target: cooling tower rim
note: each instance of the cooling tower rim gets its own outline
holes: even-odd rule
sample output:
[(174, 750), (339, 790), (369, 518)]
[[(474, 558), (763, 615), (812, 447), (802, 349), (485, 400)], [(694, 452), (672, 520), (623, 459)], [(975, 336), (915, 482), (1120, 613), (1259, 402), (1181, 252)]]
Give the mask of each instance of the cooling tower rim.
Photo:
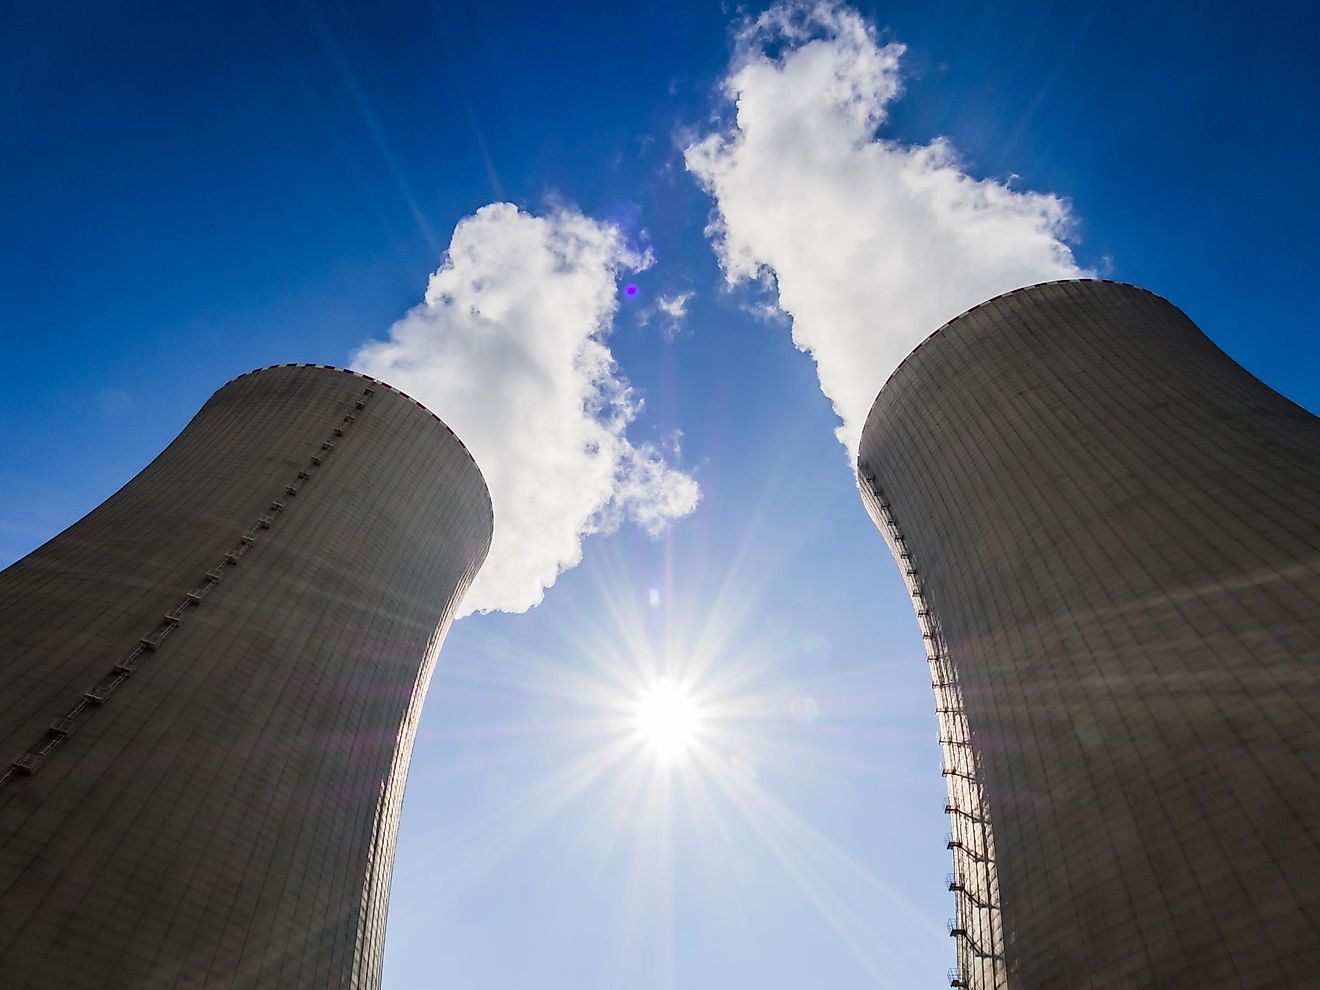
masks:
[(411, 402), (428, 415), (443, 428), (458, 445), (476, 470), (489, 504), (493, 505), (488, 484), (477, 461), (461, 438), (433, 411), (423, 403), (402, 390), (384, 381), (354, 370), (332, 365), (312, 363), (283, 363), (259, 367), (238, 375), (221, 386), (222, 389), (232, 383), (263, 372), (280, 369), (317, 369), (351, 376), (388, 390)]
[(1150, 296), (1172, 307), (1171, 302), (1158, 294), (1142, 286), (1116, 280), (1099, 278), (1065, 278), (1048, 280), (1019, 287), (993, 296), (955, 316), (940, 326), (917, 344), (889, 375), (873, 401), (864, 422), (855, 466), (858, 477), (862, 477), (861, 448), (864, 437), (885, 390), (902, 371), (912, 358), (942, 332), (961, 321), (966, 317), (986, 307), (1010, 297), (1052, 286), (1068, 284), (1103, 284), (1135, 290)]

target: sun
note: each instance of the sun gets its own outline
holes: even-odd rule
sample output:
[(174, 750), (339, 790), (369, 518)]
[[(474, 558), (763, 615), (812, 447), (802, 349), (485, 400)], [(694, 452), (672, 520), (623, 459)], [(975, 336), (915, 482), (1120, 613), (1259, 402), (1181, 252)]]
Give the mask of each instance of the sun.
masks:
[(689, 692), (665, 677), (660, 677), (645, 690), (637, 701), (634, 709), (635, 725), (638, 737), (650, 749), (661, 764), (672, 765), (678, 762), (689, 752), (697, 738), (699, 726), (698, 707)]

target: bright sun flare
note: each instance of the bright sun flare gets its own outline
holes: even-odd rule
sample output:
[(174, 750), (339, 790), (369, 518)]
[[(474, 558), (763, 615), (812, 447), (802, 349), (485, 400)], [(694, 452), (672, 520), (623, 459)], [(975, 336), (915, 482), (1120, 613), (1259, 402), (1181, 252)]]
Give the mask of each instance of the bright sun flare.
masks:
[(663, 677), (655, 682), (642, 694), (635, 707), (635, 724), (640, 737), (662, 763), (673, 764), (682, 758), (691, 746), (696, 737), (698, 725), (697, 709), (693, 699), (683, 688)]

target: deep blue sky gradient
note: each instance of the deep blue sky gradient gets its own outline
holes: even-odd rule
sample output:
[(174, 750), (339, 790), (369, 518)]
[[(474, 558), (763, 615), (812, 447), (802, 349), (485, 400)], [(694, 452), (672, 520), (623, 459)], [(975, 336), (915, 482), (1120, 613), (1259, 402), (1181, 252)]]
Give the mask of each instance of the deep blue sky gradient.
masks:
[[(0, 327), (10, 384), (0, 396), (0, 564), (23, 555), (94, 507), (150, 460), (222, 382), (253, 367), (292, 360), (339, 364), (418, 301), (458, 219), (499, 198), (537, 211), (562, 201), (619, 224), (658, 261), (623, 303), (611, 347), (648, 404), (636, 428), (645, 439), (683, 430), (683, 456), (704, 487), (702, 506), (659, 542), (629, 531), (588, 541), (586, 564), (565, 576), (533, 614), (464, 619), (446, 645), (423, 721), (400, 839), (386, 974), (387, 987), (858, 987), (874, 985), (844, 933), (852, 929), (908, 958), (922, 985), (939, 986), (953, 951), (937, 929), (951, 912), (935, 725), (919, 640), (893, 566), (861, 507), (809, 359), (793, 350), (785, 327), (747, 315), (748, 290), (728, 293), (702, 231), (712, 205), (681, 167), (681, 135), (709, 130), (736, 12), (715, 4), (468, 4), (71, 3), (12, 5), (0, 13)], [(1249, 370), (1307, 407), (1320, 410), (1315, 183), (1320, 157), (1315, 128), (1317, 10), (1311, 5), (963, 3), (863, 4), (887, 36), (907, 43), (906, 90), (884, 134), (907, 142), (949, 136), (976, 175), (1017, 176), (1020, 187), (1060, 193), (1073, 201), (1080, 262), (1170, 297)], [(746, 666), (768, 704), (738, 756), (762, 789), (905, 902), (836, 878), (800, 834), (777, 851), (729, 806), (678, 808), (671, 864), (638, 866), (640, 845), (608, 814), (610, 779), (503, 846), (480, 823), (536, 818), (521, 801), (581, 753), (584, 710), (527, 684), (583, 667), (592, 650), (627, 666), (626, 636), (606, 617), (621, 602), (638, 609), (640, 629), (657, 650), (679, 649), (704, 622), (730, 625), (729, 664)], [(685, 330), (672, 340), (637, 317), (659, 293), (697, 292)], [(789, 717), (789, 702), (809, 695), (821, 710), (815, 723)], [(736, 588), (744, 617), (714, 605), (722, 588)], [(658, 614), (641, 607), (651, 587), (665, 592)], [(654, 884), (672, 876), (671, 912)], [(633, 895), (646, 903), (632, 916), (620, 908)]]

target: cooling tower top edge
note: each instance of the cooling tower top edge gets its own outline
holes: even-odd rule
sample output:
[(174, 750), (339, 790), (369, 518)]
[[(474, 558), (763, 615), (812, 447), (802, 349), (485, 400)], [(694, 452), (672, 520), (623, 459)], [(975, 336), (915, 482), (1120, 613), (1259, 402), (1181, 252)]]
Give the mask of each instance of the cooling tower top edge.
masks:
[(352, 376), (390, 391), (411, 402), (442, 426), (445, 430), (458, 444), (460, 448), (476, 469), (490, 500), (489, 487), (479, 465), (462, 439), (433, 411), (423, 403), (402, 390), (384, 381), (354, 370), (326, 364), (292, 362), (265, 366), (242, 373), (224, 384), (221, 388), (241, 379), (270, 370), (294, 368), (323, 370)]
[[(1168, 303), (1165, 298), (1142, 286), (1111, 279), (1081, 277), (1049, 280), (1022, 286), (993, 296), (973, 306), (950, 319), (929, 334), (909, 352), (888, 376), (869, 409), (864, 425), (869, 424), (882, 394), (913, 357), (942, 332), (976, 312), (1003, 299), (1051, 286), (1067, 284), (1088, 283), (1111, 285), (1136, 290)], [(855, 469), (858, 477), (863, 476), (860, 449)]]

